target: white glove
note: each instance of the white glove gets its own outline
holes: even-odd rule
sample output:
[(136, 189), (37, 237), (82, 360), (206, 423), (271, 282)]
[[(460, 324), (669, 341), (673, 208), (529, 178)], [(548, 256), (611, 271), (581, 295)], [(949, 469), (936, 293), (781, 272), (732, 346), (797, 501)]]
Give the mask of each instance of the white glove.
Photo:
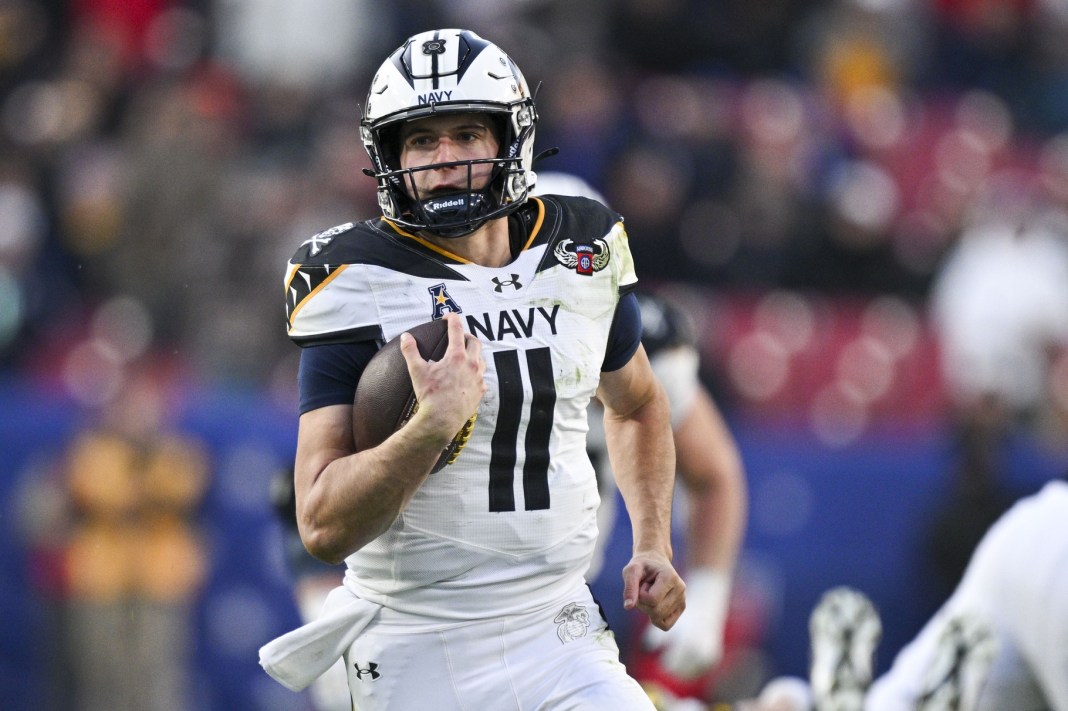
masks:
[(682, 679), (697, 678), (720, 660), (723, 652), (724, 630), (728, 609), (731, 580), (729, 575), (711, 568), (697, 568), (684, 577), (686, 584), (686, 609), (670, 630), (664, 631), (652, 625), (647, 628), (643, 642), (646, 647), (653, 650), (662, 649), (660, 664), (665, 670)]

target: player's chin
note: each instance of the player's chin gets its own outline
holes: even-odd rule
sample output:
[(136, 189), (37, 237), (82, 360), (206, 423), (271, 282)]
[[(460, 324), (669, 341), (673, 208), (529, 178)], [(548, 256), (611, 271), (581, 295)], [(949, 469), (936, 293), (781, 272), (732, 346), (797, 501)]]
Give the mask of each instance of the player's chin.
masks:
[(466, 185), (462, 186), (458, 185), (440, 184), (432, 187), (428, 187), (420, 191), (420, 196), (424, 199), (440, 198), (458, 194), (465, 192)]
[(461, 184), (453, 185), (451, 184), (439, 185), (429, 189), (423, 193), (425, 199), (437, 199), (460, 195), (465, 195), (471, 192), (477, 192), (485, 186), (486, 180), (474, 180), (469, 191), (466, 180)]

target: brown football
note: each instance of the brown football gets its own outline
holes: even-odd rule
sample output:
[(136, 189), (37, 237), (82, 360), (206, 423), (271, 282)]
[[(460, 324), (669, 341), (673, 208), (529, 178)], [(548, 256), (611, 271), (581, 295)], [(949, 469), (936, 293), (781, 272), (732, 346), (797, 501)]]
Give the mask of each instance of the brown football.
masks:
[[(356, 452), (377, 446), (407, 422), (417, 408), (417, 404), (406, 362), (400, 348), (400, 335), (385, 344), (369, 361), (358, 383), (353, 406), (353, 430)], [(420, 353), (427, 360), (438, 361), (444, 356), (448, 343), (447, 323), (443, 319), (423, 323), (407, 330), (415, 339)], [(462, 435), (468, 434), (472, 421), (444, 451), (433, 471), (437, 471), (453, 460), (467, 440), (458, 441)]]
[[(357, 452), (377, 446), (407, 421), (414, 412), (415, 398), (407, 365), (400, 348), (400, 335), (386, 343), (369, 361), (359, 381), (354, 400), (353, 417), (353, 429)], [(420, 353), (425, 359), (437, 361), (443, 356), (447, 346), (447, 325), (445, 320), (434, 320), (406, 330), (415, 338)]]

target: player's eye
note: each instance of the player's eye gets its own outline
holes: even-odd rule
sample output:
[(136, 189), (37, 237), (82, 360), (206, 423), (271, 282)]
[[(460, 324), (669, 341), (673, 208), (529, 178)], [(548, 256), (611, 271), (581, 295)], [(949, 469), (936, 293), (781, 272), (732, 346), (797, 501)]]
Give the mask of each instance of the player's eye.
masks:
[(425, 148), (433, 145), (435, 141), (434, 137), (429, 134), (414, 134), (416, 135), (409, 136), (405, 143), (410, 147), (415, 148)]

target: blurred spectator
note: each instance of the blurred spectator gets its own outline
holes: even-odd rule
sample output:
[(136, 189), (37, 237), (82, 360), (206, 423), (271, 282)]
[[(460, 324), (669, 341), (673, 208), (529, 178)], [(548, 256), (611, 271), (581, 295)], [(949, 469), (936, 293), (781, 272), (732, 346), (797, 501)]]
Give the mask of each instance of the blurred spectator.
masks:
[(608, 167), (617, 151), (621, 148), (628, 117), (622, 103), (624, 97), (619, 82), (624, 78), (600, 57), (584, 55), (555, 70), (553, 81), (544, 87), (536, 99), (545, 107), (540, 113), (554, 116), (554, 121), (547, 121), (544, 131), (539, 125), (539, 145), (560, 148), (560, 153), (552, 157), (545, 166), (536, 163), (535, 169), (541, 168), (573, 174), (599, 185), (609, 173)]
[(937, 0), (932, 3), (936, 13), (937, 41), (931, 69), (932, 76), (938, 84), (954, 86), (966, 85), (990, 91), (1006, 101), (1016, 112), (1016, 118), (1032, 126), (1039, 126), (1035, 92), (1041, 67), (1041, 58), (1031, 37), (1038, 26), (1040, 3), (1032, 0), (1009, 0), (994, 2), (987, 0)]
[(6, 364), (13, 355), (14, 346), (27, 331), (26, 323), (33, 291), (33, 265), (43, 244), (48, 225), (44, 203), (36, 189), (32, 167), (25, 161), (10, 157), (0, 162), (0, 250), (0, 365)]
[(207, 572), (206, 553), (196, 514), (209, 479), (209, 463), (202, 444), (173, 429), (162, 384), (148, 371), (129, 380), (94, 423), (78, 433), (64, 452), (56, 479), (42, 478), (33, 482), (25, 502), (42, 520), (26, 521), (23, 526), (31, 537), (37, 581), (41, 591), (63, 607), (58, 628), (60, 661), (52, 664), (50, 683), (69, 693), (64, 705), (84, 711), (185, 711), (194, 701), (190, 669), (192, 662), (193, 607)]
[(658, 72), (683, 73), (700, 69), (729, 71), (756, 74), (774, 71), (789, 65), (792, 58), (792, 36), (798, 21), (819, 2), (789, 2), (785, 0), (771, 0), (756, 5), (736, 0), (714, 3), (697, 0), (620, 0), (611, 15), (607, 50), (643, 69)]
[(74, 518), (66, 553), (69, 617), (68, 640), (78, 708), (139, 711), (150, 709), (181, 711), (190, 707), (192, 699), (189, 672), (191, 660), (192, 606), (206, 574), (205, 552), (196, 521), (197, 507), (208, 483), (209, 463), (200, 443), (170, 429), (163, 392), (149, 375), (132, 380), (105, 413), (101, 427), (84, 430), (67, 450), (66, 471)]
[(305, 5), (284, 0), (230, 0), (216, 5), (213, 15), (218, 56), (227, 60), (253, 85), (278, 86), (306, 90), (341, 87), (369, 69), (368, 60), (393, 46), (389, 37), (390, 14), (384, 5), (366, 0), (317, 0), (313, 12)]

